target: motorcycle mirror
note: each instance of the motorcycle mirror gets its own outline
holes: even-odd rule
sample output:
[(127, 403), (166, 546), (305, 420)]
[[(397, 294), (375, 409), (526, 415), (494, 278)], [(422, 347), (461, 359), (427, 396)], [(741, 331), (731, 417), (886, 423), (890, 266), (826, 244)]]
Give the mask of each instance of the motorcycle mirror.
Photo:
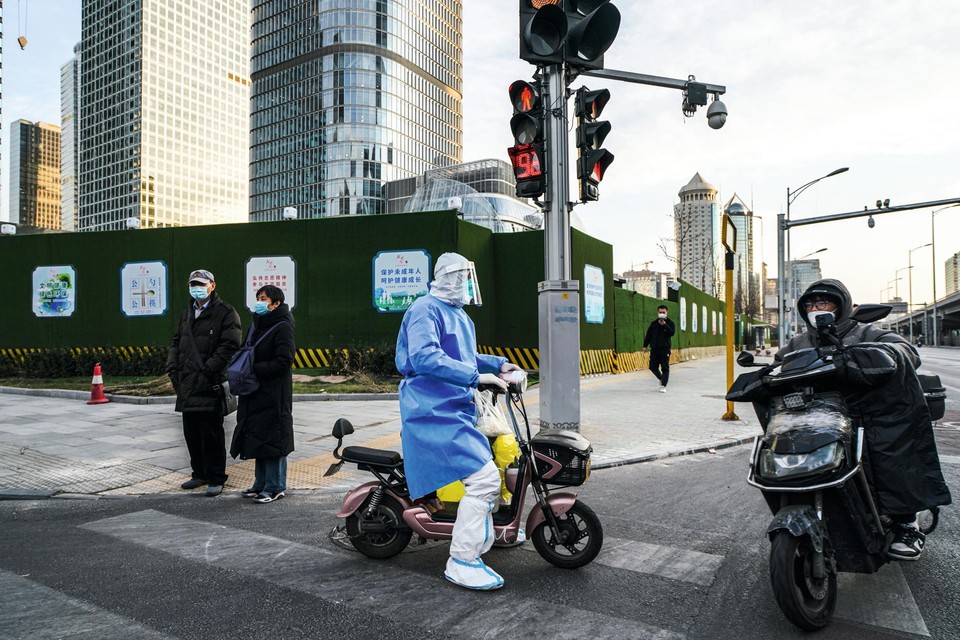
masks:
[(348, 419), (341, 418), (336, 421), (331, 435), (339, 440), (345, 436), (354, 433), (354, 428)]
[(742, 367), (748, 367), (754, 365), (754, 355), (748, 351), (743, 351), (739, 353), (736, 359), (737, 363)]
[(893, 308), (891, 305), (879, 304), (860, 304), (853, 312), (851, 316), (852, 319), (862, 323), (871, 323), (883, 319), (891, 313)]

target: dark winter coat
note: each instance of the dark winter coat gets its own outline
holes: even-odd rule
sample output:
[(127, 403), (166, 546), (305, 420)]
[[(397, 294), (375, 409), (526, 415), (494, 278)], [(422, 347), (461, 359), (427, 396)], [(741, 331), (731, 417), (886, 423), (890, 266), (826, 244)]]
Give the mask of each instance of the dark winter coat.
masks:
[(286, 304), (282, 304), (268, 314), (254, 317), (255, 328), (251, 341), (255, 343), (264, 332), (278, 324), (255, 348), (253, 371), (260, 383), (258, 390), (251, 395), (239, 397), (236, 432), (231, 445), (230, 453), (233, 458), (272, 458), (286, 456), (294, 450), (292, 407), (292, 366), (296, 349), (294, 339), (294, 319)]
[[(183, 311), (169, 353), (166, 370), (177, 393), (176, 412), (201, 412), (222, 411), (221, 394), (217, 387), (225, 380), (225, 369), (233, 353), (239, 348), (241, 340), (241, 329), (239, 316), (232, 306), (223, 301), (214, 290), (208, 304), (198, 317), (194, 319), (195, 311), (193, 302)], [(202, 362), (196, 362), (195, 353), (189, 335), (192, 332)]]
[(648, 328), (644, 339), (643, 346), (645, 348), (649, 346), (652, 350), (671, 351), (671, 338), (675, 332), (675, 326), (672, 320), (666, 318), (663, 326), (658, 322), (659, 318), (651, 323)]
[[(851, 415), (857, 425), (865, 427), (866, 441), (865, 471), (875, 491), (881, 513), (903, 515), (950, 503), (951, 497), (942, 474), (929, 412), (916, 372), (920, 359), (916, 349), (899, 334), (850, 319), (853, 309), (850, 294), (840, 281), (827, 279), (813, 283), (797, 301), (799, 315), (807, 321), (801, 302), (815, 295), (833, 295), (841, 302), (836, 315), (837, 333), (846, 347), (860, 345), (846, 352), (838, 363), (838, 370), (843, 370), (850, 387), (843, 389)], [(786, 354), (800, 349), (819, 346), (816, 329), (809, 329), (788, 342), (775, 356), (778, 363)]]

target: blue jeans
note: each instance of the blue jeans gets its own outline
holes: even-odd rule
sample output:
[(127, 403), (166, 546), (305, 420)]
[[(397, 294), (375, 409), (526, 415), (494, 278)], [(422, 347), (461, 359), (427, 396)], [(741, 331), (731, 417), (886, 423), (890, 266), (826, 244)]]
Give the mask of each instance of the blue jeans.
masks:
[(266, 458), (256, 458), (255, 463), (255, 479), (253, 489), (265, 493), (275, 494), (286, 491), (287, 460), (287, 456), (282, 457)]

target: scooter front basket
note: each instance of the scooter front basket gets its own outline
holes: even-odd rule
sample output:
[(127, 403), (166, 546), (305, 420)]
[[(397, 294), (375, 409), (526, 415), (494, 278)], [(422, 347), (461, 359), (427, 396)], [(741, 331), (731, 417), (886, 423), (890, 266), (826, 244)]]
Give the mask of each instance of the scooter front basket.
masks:
[(589, 441), (577, 432), (561, 430), (542, 430), (529, 441), (534, 453), (537, 470), (541, 478), (547, 485), (578, 486), (584, 484), (589, 477), (592, 447)]

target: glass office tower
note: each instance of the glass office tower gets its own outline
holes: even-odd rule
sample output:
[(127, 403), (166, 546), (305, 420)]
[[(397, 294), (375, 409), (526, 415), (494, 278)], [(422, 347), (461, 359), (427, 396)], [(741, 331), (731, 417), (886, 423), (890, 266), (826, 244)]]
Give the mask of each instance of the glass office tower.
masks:
[(79, 159), (79, 231), (125, 228), (127, 218), (136, 218), (144, 228), (248, 221), (249, 198), (249, 0), (85, 0), (82, 15)]
[(47, 123), (18, 120), (12, 124), (10, 143), (10, 217), (20, 224), (52, 229), (61, 229), (60, 127)]
[(462, 162), (462, 2), (458, 0), (254, 0), (252, 14), (252, 71), (250, 175), (250, 216), (253, 221), (280, 219), (283, 207), (295, 207), (300, 217), (385, 213), (383, 185), (388, 181), (417, 176), (430, 169)]
[(74, 49), (74, 57), (61, 66), (61, 229), (65, 231), (77, 231), (77, 168), (78, 164), (77, 149), (79, 91), (79, 43)]

